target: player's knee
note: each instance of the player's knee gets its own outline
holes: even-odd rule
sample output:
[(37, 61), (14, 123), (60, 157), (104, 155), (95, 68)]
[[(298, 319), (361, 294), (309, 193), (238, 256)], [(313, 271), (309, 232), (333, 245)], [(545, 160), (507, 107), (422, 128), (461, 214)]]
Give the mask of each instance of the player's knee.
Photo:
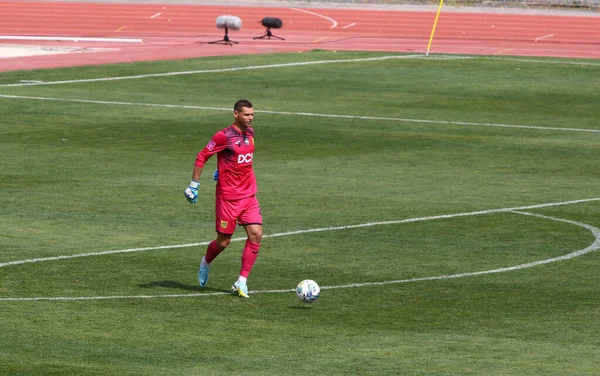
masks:
[(231, 237), (223, 236), (218, 236), (217, 239), (217, 245), (223, 250), (229, 245), (231, 241)]
[(262, 239), (262, 226), (260, 225), (247, 225), (249, 226), (245, 226), (245, 228), (248, 238), (248, 240), (254, 243), (260, 244), (260, 243)]
[(250, 241), (251, 241), (254, 243), (260, 244), (262, 239), (262, 231), (257, 231), (259, 232), (250, 233), (248, 237)]

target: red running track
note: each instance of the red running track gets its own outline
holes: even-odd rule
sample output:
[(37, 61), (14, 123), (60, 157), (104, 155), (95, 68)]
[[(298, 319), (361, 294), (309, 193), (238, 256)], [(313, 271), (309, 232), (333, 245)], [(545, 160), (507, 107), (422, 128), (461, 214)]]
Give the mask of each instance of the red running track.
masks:
[[(422, 53), (426, 51), (436, 13), (436, 9), (419, 11), (334, 8), (255, 7), (241, 6), (207, 6), (155, 4), (81, 3), (3, 1), (0, 5), (0, 44), (29, 44), (59, 47), (73, 47), (83, 51), (94, 48), (112, 49), (104, 52), (75, 53), (7, 58), (0, 58), (0, 71), (171, 59), (193, 58), (207, 56), (305, 51), (314, 49), (368, 51), (411, 52)], [(536, 56), (583, 58), (600, 58), (600, 14), (564, 15), (441, 11), (430, 53)], [(209, 43), (223, 38), (224, 31), (216, 28), (216, 18), (224, 13), (240, 17), (243, 22), (242, 30), (229, 32), (229, 38), (240, 43), (233, 46)], [(266, 33), (260, 21), (263, 17), (280, 17), (283, 21), (283, 28), (271, 30), (273, 34), (286, 39), (253, 39)], [(92, 41), (81, 38), (115, 38), (115, 40)], [(141, 42), (124, 42), (123, 39), (137, 39)]]

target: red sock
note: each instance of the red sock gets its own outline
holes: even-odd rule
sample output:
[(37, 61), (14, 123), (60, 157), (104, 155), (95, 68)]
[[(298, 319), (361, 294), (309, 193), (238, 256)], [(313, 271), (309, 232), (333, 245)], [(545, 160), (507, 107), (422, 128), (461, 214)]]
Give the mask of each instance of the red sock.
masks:
[(213, 241), (208, 245), (206, 253), (204, 259), (205, 257), (206, 262), (210, 264), (221, 252), (223, 250), (217, 245), (216, 240), (214, 241)]
[(240, 275), (247, 278), (248, 277), (253, 266), (257, 258), (260, 246), (260, 244), (252, 242), (249, 240), (247, 240), (242, 254), (242, 264), (241, 268)]

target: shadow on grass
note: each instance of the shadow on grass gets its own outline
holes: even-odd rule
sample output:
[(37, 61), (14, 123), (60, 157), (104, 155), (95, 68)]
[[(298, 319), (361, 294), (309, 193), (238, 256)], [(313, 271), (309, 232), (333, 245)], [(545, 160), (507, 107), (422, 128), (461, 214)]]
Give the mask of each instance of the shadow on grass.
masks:
[(301, 310), (312, 309), (312, 306), (304, 305), (298, 305), (294, 306), (288, 306), (289, 309), (297, 309)]
[(229, 292), (229, 290), (223, 290), (205, 287), (204, 289), (197, 285), (189, 285), (181, 283), (176, 281), (165, 280), (163, 281), (155, 281), (147, 283), (142, 284), (138, 284), (138, 287), (145, 288), (154, 288), (158, 287), (176, 289), (188, 291), (196, 291), (196, 292), (200, 291), (223, 292)]
[[(165, 280), (163, 281), (156, 281), (140, 284), (138, 284), (138, 287), (145, 288), (167, 288), (199, 292), (197, 291), (212, 292), (218, 292), (231, 293), (231, 290), (225, 290), (206, 287), (202, 288), (197, 285), (189, 285), (181, 283), (176, 281)], [(303, 310), (308, 309), (312, 309), (312, 305), (308, 304), (301, 304), (300, 305), (288, 306), (289, 309), (299, 309)]]

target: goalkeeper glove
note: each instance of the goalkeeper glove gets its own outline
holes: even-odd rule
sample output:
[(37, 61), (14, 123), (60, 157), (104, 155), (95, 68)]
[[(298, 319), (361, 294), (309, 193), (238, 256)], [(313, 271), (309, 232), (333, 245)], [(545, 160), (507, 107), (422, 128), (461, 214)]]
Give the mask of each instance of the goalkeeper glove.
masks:
[(219, 176), (219, 174), (218, 169), (214, 171), (213, 176), (213, 180), (216, 181), (218, 180)]
[(187, 189), (186, 188), (184, 192), (186, 199), (190, 202), (188, 203), (194, 204), (197, 202), (198, 196), (198, 191), (200, 184), (199, 182), (192, 180), (189, 185)]

